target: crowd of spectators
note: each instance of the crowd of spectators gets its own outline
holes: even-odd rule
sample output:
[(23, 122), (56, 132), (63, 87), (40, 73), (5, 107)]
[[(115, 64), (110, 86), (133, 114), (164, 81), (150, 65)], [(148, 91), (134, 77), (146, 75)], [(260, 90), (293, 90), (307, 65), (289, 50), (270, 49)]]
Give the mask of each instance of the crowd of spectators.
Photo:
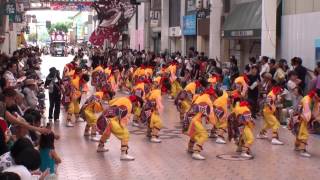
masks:
[[(59, 136), (53, 133), (50, 126), (42, 128), (45, 108), (45, 104), (44, 83), (41, 79), (40, 66), (42, 62), (40, 58), (41, 54), (38, 48), (33, 47), (16, 50), (11, 57), (0, 52), (0, 126), (0, 179), (19, 179), (24, 180), (39, 179), (43, 179), (54, 173), (55, 167), (52, 165), (62, 162), (55, 151), (53, 143)], [(60, 119), (57, 114), (55, 118)], [(47, 87), (51, 82), (48, 82)]]

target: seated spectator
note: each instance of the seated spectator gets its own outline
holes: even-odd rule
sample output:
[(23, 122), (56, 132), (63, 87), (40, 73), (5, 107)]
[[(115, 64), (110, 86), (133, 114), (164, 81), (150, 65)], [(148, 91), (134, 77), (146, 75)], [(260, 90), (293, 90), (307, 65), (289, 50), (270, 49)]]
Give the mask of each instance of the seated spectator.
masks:
[(0, 179), (3, 180), (21, 180), (21, 178), (17, 173), (9, 172), (2, 172), (4, 173), (0, 173)]
[(37, 108), (38, 104), (38, 99), (36, 94), (37, 90), (37, 84), (35, 80), (31, 79), (26, 79), (24, 83), (24, 87), (23, 92), (26, 98), (27, 105), (31, 108)]
[(14, 107), (16, 102), (15, 101), (16, 95), (17, 97), (17, 92), (12, 88), (8, 88), (4, 90), (3, 95), (4, 96), (3, 100), (4, 106), (0, 106), (2, 108), (0, 111), (0, 112), (3, 111), (4, 113), (5, 120), (9, 126), (11, 124), (18, 125), (22, 126), (28, 129), (28, 130), (37, 131), (41, 133), (50, 133), (50, 130), (43, 128), (33, 126), (28, 123), (18, 114), (14, 112), (10, 112), (10, 107)]
[(29, 148), (33, 148), (33, 146), (30, 140), (26, 138), (22, 138), (18, 140), (17, 140), (12, 147), (10, 151), (11, 152), (7, 152), (0, 156), (0, 172), (4, 171), (6, 169), (15, 164), (14, 157), (18, 156), (23, 150)]

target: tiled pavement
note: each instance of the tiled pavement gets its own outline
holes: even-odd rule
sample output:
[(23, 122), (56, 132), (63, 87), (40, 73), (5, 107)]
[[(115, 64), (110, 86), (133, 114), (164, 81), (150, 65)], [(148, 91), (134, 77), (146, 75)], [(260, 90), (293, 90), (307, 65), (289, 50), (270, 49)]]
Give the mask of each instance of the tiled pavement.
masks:
[[(119, 160), (120, 152), (120, 142), (114, 137), (105, 145), (109, 148), (109, 152), (103, 153), (97, 153), (96, 150), (97, 143), (91, 141), (83, 136), (85, 123), (81, 122), (77, 124), (74, 128), (69, 128), (65, 127), (63, 121), (59, 124), (55, 124), (55, 131), (61, 135), (61, 139), (56, 144), (56, 149), (62, 159), (62, 163), (58, 168), (58, 179), (65, 180), (98, 180), (117, 179), (121, 180), (125, 179), (144, 180), (202, 180), (206, 179), (211, 180), (216, 179), (229, 180), (233, 179), (237, 180), (241, 179), (246, 180), (268, 180), (279, 179), (293, 180), (297, 179), (314, 180), (319, 179), (320, 175), (320, 139), (312, 136), (309, 143), (309, 151), (313, 156), (309, 159), (303, 158), (297, 155), (293, 150), (294, 137), (286, 128), (281, 128), (280, 137), (284, 142), (285, 146), (273, 146), (266, 140), (255, 140), (252, 150), (255, 156), (254, 160), (242, 161), (230, 161), (218, 159), (216, 156), (222, 154), (234, 154), (235, 149), (235, 145), (231, 143), (224, 145), (218, 145), (211, 139), (205, 144), (203, 154), (206, 158), (205, 162), (192, 160), (190, 155), (186, 152), (186, 148), (188, 141), (188, 137), (180, 133), (178, 115), (172, 102), (165, 100), (165, 108), (161, 116), (165, 126), (160, 135), (163, 142), (160, 144), (153, 144), (148, 142), (145, 136), (143, 129), (134, 128), (130, 126), (131, 138), (129, 144), (130, 148), (129, 151), (131, 155), (135, 156), (136, 160), (131, 162), (124, 162)], [(55, 66), (62, 70), (63, 64), (70, 60), (57, 59), (45, 57), (51, 66)], [(261, 126), (261, 120), (257, 120), (256, 134)], [(48, 65), (44, 63), (43, 67), (48, 69)]]

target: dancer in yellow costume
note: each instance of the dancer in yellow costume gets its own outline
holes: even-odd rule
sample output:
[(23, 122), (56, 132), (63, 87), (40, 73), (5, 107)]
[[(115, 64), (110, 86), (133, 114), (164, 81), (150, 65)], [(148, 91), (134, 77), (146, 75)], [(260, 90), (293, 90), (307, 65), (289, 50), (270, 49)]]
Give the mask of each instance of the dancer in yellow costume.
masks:
[(237, 77), (234, 82), (236, 90), (238, 90), (238, 91), (243, 99), (245, 99), (247, 97), (248, 85), (248, 77), (247, 79), (246, 75), (242, 75), (242, 76)]
[(205, 158), (199, 153), (203, 150), (203, 146), (205, 142), (208, 138), (208, 134), (207, 130), (202, 123), (202, 118), (206, 118), (212, 125), (215, 125), (216, 119), (214, 115), (213, 108), (213, 101), (216, 95), (213, 89), (214, 88), (210, 88), (205, 91), (202, 95), (200, 95), (195, 99), (190, 111), (187, 113), (191, 113), (194, 115), (191, 120), (187, 133), (190, 138), (188, 146), (188, 152), (192, 153), (192, 158), (198, 160), (204, 160)]
[(80, 82), (81, 76), (81, 69), (76, 69), (75, 73), (71, 75), (71, 94), (70, 96), (71, 100), (68, 106), (67, 113), (67, 120), (66, 118), (67, 123), (67, 127), (73, 127), (72, 118), (73, 114), (75, 116), (76, 122), (79, 118), (80, 108), (80, 102), (79, 100), (81, 96)]
[(215, 127), (217, 136), (216, 143), (221, 144), (226, 144), (225, 138), (224, 135), (227, 131), (227, 127), (228, 123), (227, 120), (229, 112), (228, 111), (228, 95), (226, 91), (223, 91), (223, 94), (215, 100), (213, 104), (214, 108), (215, 115), (217, 119), (217, 121)]
[(271, 143), (274, 145), (283, 145), (283, 141), (282, 143), (279, 139), (278, 131), (280, 127), (280, 124), (277, 118), (275, 117), (276, 105), (275, 105), (278, 98), (277, 96), (281, 94), (282, 90), (282, 88), (280, 87), (273, 87), (271, 91), (268, 93), (267, 97), (266, 102), (263, 109), (264, 125), (257, 137), (259, 139), (266, 139), (267, 137), (266, 132), (267, 134), (267, 130), (272, 129), (272, 139)]
[[(101, 137), (98, 147), (97, 152), (105, 152), (109, 150), (105, 147), (105, 144), (106, 140), (110, 138), (111, 134), (112, 134), (118, 138), (121, 142), (121, 154), (120, 159), (123, 160), (134, 160), (134, 157), (128, 155), (128, 151), (129, 147), (128, 145), (129, 139), (129, 132), (127, 126), (128, 122), (130, 118), (133, 104), (137, 99), (135, 96), (131, 96), (127, 97), (122, 97), (116, 98), (110, 101), (109, 103), (110, 107), (115, 108), (117, 113), (111, 117), (108, 117), (108, 121), (106, 129), (105, 129), (103, 134)], [(108, 111), (109, 109), (105, 110)]]
[(102, 112), (103, 110), (103, 106), (102, 102), (104, 98), (104, 94), (102, 91), (98, 91), (93, 95), (87, 99), (87, 100), (82, 107), (80, 112), (83, 118), (86, 120), (87, 124), (85, 128), (84, 136), (89, 136), (90, 134), (90, 129), (91, 131), (91, 136), (92, 140), (97, 140), (93, 138), (95, 138), (97, 133), (97, 126), (96, 126), (98, 118), (97, 114)]
[[(137, 81), (135, 86), (133, 87), (132, 91), (132, 95), (138, 96), (139, 97), (143, 99), (144, 99), (146, 91), (145, 93), (145, 90), (147, 85), (146, 84), (144, 81)], [(140, 126), (140, 121), (141, 109), (142, 111), (141, 106), (134, 106), (133, 111), (133, 126), (138, 127)]]
[(166, 68), (166, 72), (170, 74), (171, 90), (170, 96), (171, 99), (175, 99), (180, 91), (182, 90), (182, 88), (176, 76), (178, 63), (175, 61), (173, 62)]
[(233, 112), (235, 116), (237, 123), (238, 128), (240, 134), (239, 139), (237, 143), (238, 146), (237, 151), (241, 151), (241, 156), (247, 158), (251, 158), (253, 157), (251, 152), (250, 149), (254, 141), (254, 137), (253, 133), (254, 123), (252, 117), (251, 112), (249, 108), (249, 103), (245, 101), (242, 101), (234, 107)]
[(196, 82), (191, 82), (181, 91), (180, 91), (175, 100), (175, 104), (177, 107), (178, 112), (179, 110), (180, 116), (180, 121), (183, 122), (184, 114), (188, 112), (191, 106), (193, 98), (194, 97), (196, 93), (196, 89), (200, 87), (201, 87), (201, 85), (199, 81), (194, 81)]
[(220, 76), (215, 74), (213, 75), (210, 77), (209, 77), (207, 81), (209, 81), (207, 82), (211, 84), (210, 85), (214, 88), (216, 88), (217, 84), (219, 83), (221, 78), (220, 77)]
[[(312, 116), (312, 114), (317, 114), (319, 113), (320, 101), (320, 90), (316, 90), (318, 91), (312, 91), (301, 100), (301, 111), (299, 117), (299, 121), (298, 132), (296, 133), (295, 150), (300, 152), (300, 155), (304, 157), (311, 157), (311, 155), (307, 152), (306, 148), (309, 137), (308, 124), (311, 120)], [(312, 101), (313, 103), (313, 110), (311, 107)]]
[(154, 143), (160, 143), (161, 141), (159, 138), (159, 132), (163, 126), (162, 123), (160, 116), (160, 112), (164, 111), (163, 110), (163, 107), (161, 94), (161, 90), (157, 88), (152, 90), (146, 96), (146, 101), (145, 105), (148, 106), (147, 111), (150, 108), (151, 112), (151, 116), (148, 123), (148, 131), (146, 131), (151, 133), (151, 137), (150, 141)]

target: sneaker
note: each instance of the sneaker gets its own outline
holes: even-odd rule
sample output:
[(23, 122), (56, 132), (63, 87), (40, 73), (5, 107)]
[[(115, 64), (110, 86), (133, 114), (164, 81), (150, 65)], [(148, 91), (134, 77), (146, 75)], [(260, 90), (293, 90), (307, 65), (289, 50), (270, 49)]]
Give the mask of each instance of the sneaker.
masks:
[(85, 136), (90, 136), (90, 133), (89, 132), (85, 132), (84, 135)]
[(219, 144), (226, 144), (226, 142), (223, 138), (219, 137), (216, 139), (216, 143)]
[(204, 157), (198, 153), (193, 153), (192, 156), (193, 159), (198, 160), (205, 160), (205, 157)]
[(271, 144), (274, 145), (283, 145), (284, 143), (275, 138), (272, 138)]
[(139, 123), (135, 122), (133, 122), (132, 126), (136, 127), (140, 127)]
[(101, 137), (99, 136), (91, 136), (91, 141), (96, 142), (100, 142)]
[(265, 134), (258, 133), (260, 134), (257, 135), (257, 139), (267, 139), (269, 137)]
[(193, 152), (194, 152), (192, 148), (188, 148), (187, 151), (188, 153), (193, 154)]
[(48, 122), (52, 122), (53, 119), (51, 118), (47, 119), (50, 121)]
[(74, 127), (74, 124), (72, 122), (68, 121), (66, 125), (68, 127)]
[(300, 156), (308, 158), (312, 157), (311, 156), (308, 152), (304, 150), (305, 151), (301, 151), (300, 154)]
[(150, 141), (153, 143), (161, 143), (161, 140), (159, 138), (153, 137), (152, 137)]
[(216, 133), (211, 133), (209, 137), (210, 138), (217, 138), (218, 137)]
[(120, 160), (127, 161), (133, 161), (135, 158), (131, 156), (128, 156), (130, 155), (123, 153), (125, 154), (121, 154), (120, 159)]
[(242, 152), (240, 156), (246, 158), (252, 158), (253, 156), (246, 152)]
[(107, 152), (108, 150), (106, 147), (102, 146), (98, 146), (97, 151), (98, 152)]
[(58, 119), (53, 120), (56, 122), (57, 122), (61, 121)]

